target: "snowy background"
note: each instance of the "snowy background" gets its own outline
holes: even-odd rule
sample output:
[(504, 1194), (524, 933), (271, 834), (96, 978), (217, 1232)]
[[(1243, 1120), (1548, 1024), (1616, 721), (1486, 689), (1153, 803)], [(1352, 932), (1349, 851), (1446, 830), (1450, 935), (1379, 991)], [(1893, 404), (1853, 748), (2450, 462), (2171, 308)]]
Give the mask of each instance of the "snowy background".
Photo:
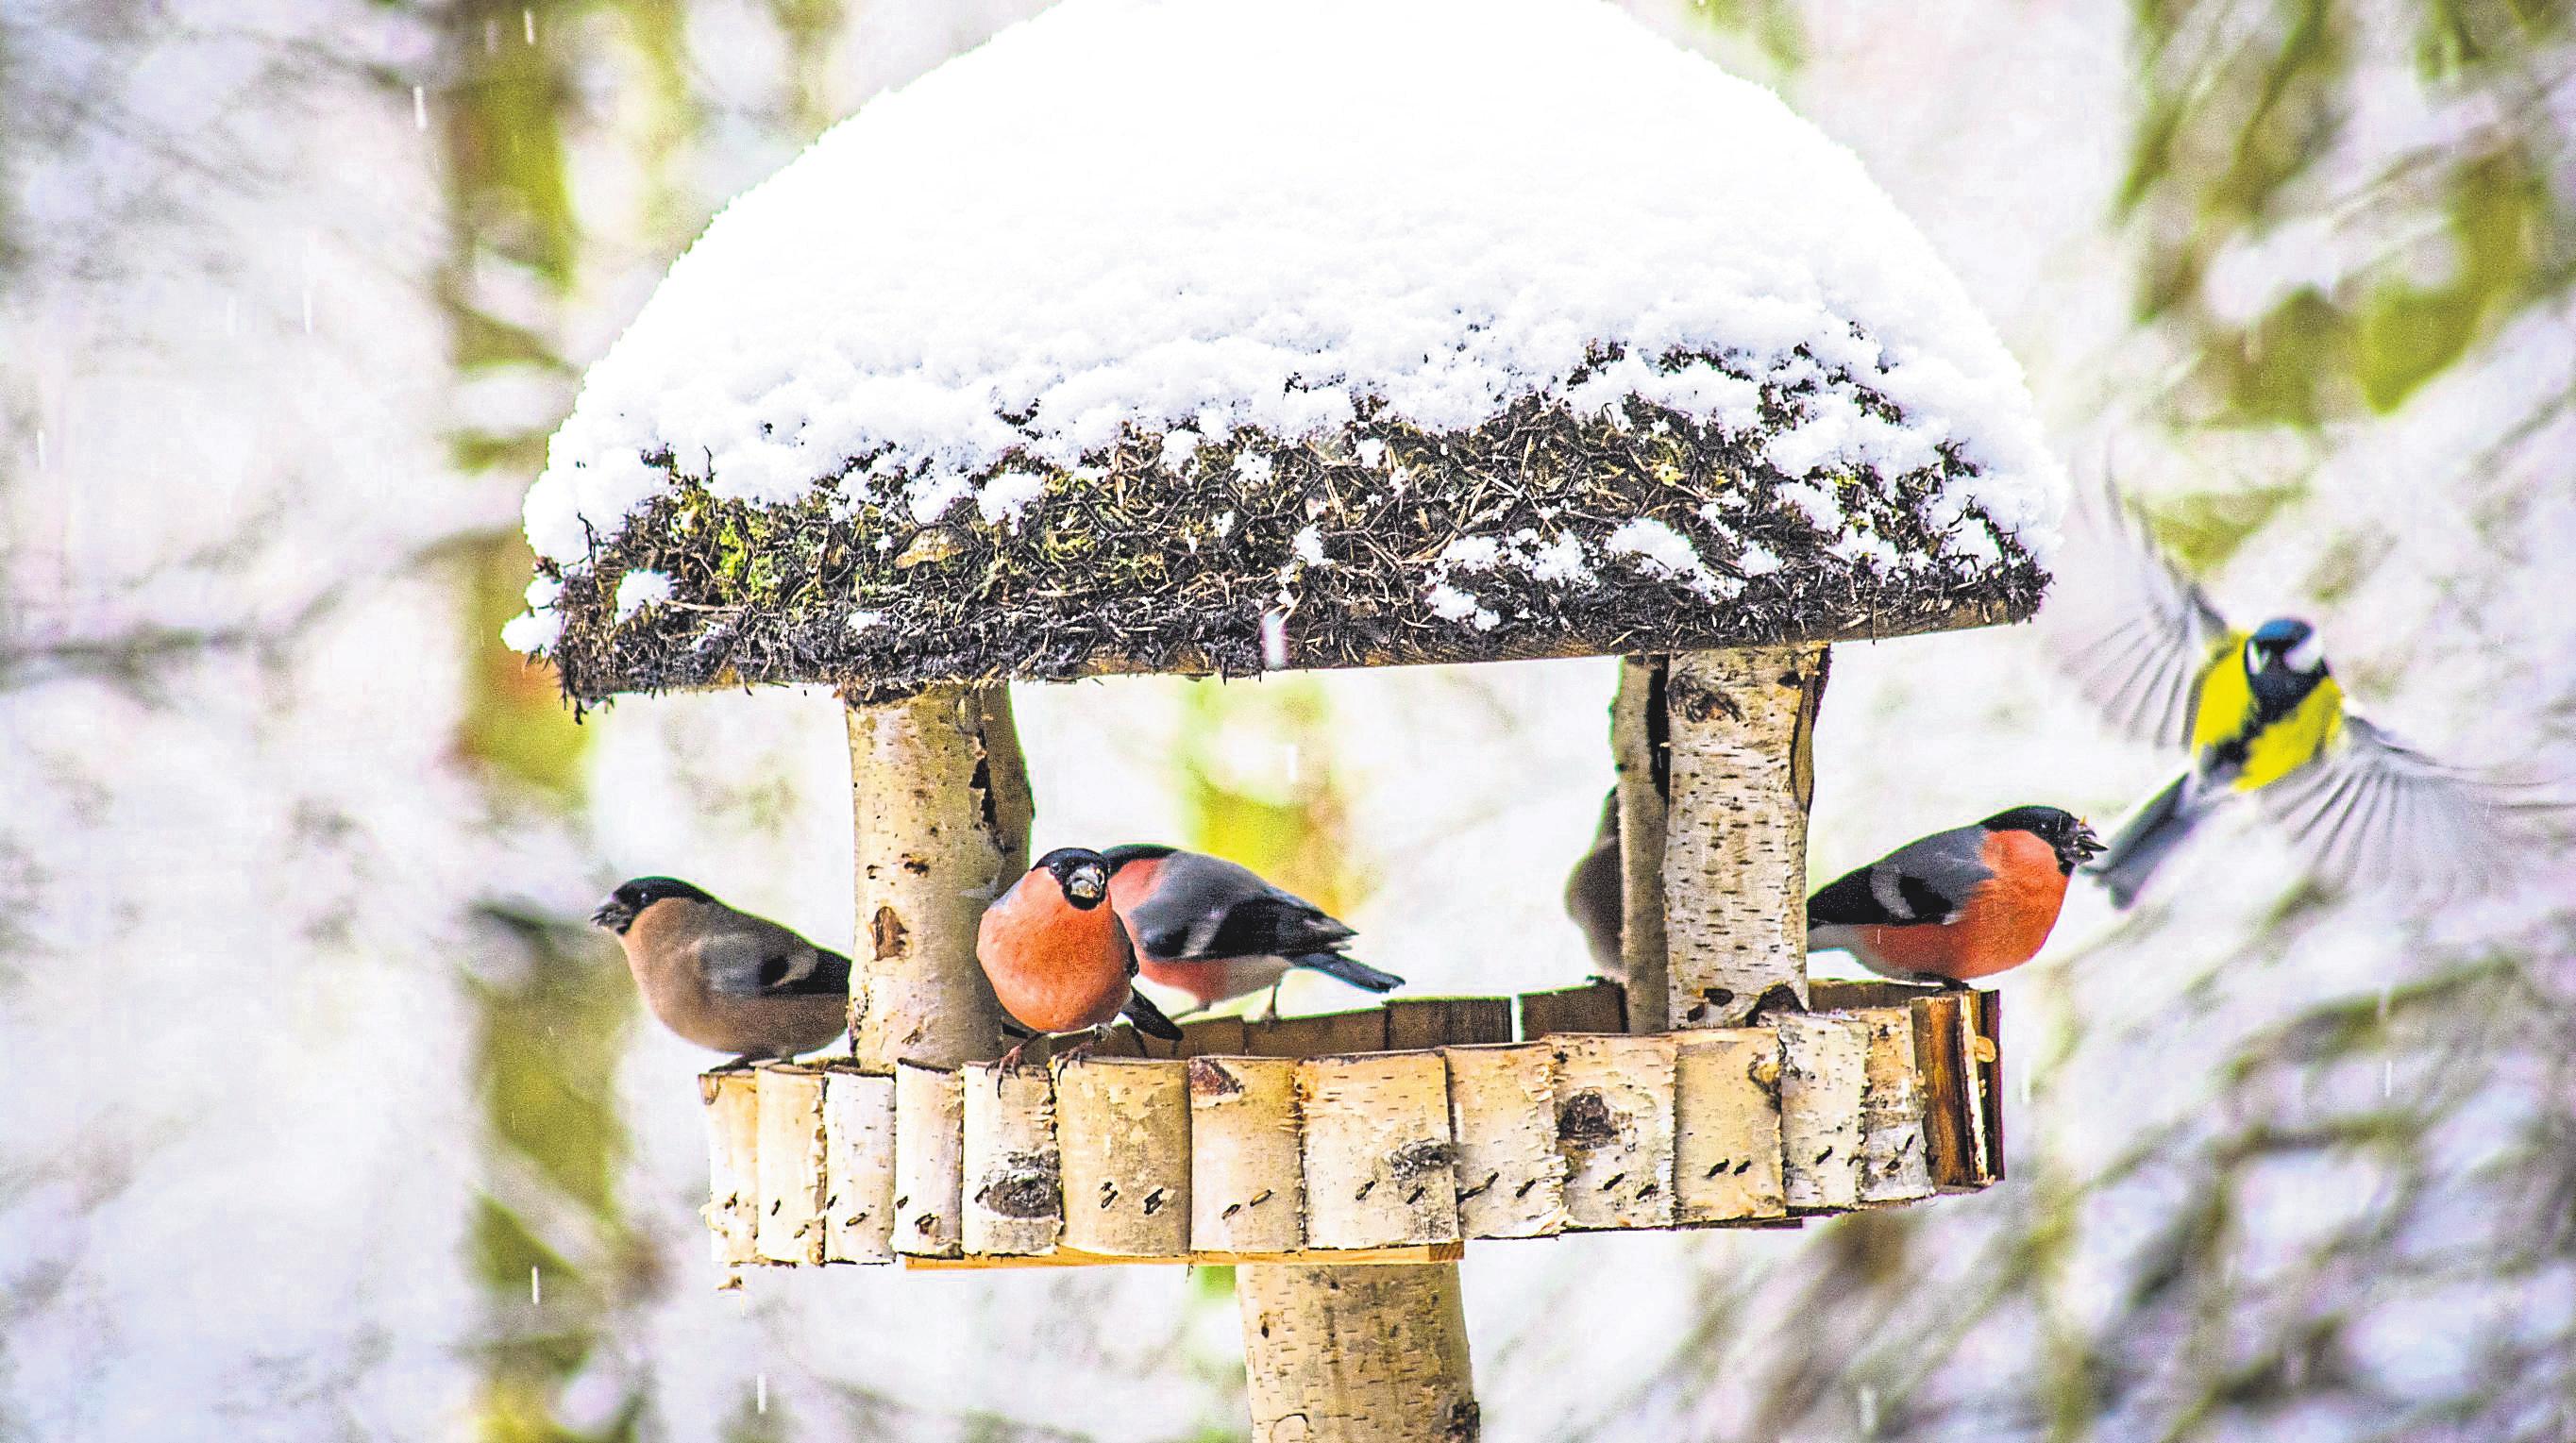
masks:
[[(845, 0), (253, 1), (8, 0), (0, 31), (0, 1093), (0, 1438), (1228, 1438), (1241, 1427), (1239, 1352), (1223, 1279), (1143, 1269), (969, 1280), (842, 1270), (714, 1293), (694, 1212), (704, 1181), (691, 1048), (640, 1022), (615, 952), (579, 919), (617, 877), (666, 870), (826, 937), (848, 931), (847, 773), (834, 701), (786, 692), (632, 701), (574, 723), (496, 638), (527, 577), (517, 506), (575, 385), (712, 211), (874, 91), (917, 74), (1034, 6)], [(2316, 897), (2258, 826), (2216, 826), (2131, 916), (2079, 897), (2043, 961), (2007, 980), (2013, 1181), (1979, 1198), (1780, 1233), (1488, 1244), (1465, 1265), (1479, 1389), (1491, 1438), (2576, 1438), (2575, 866), (2560, 856), (2518, 895), (2433, 919)], [(2057, 453), (2145, 492), (2162, 536), (2240, 620), (2297, 608), (2377, 718), (2449, 756), (2576, 767), (2575, 49), (2546, 13), (2480, 4), (1812, 4), (1732, 0), (1640, 14), (1782, 93), (1860, 157), (1965, 282), (2028, 370)], [(1500, 990), (1576, 979), (1583, 952), (1556, 899), (1606, 786), (1606, 664), (1564, 663), (1211, 686), (1124, 680), (1021, 693), (1044, 844), (1160, 836), (1238, 854), (1351, 918), (1375, 960), (1428, 989)], [(1820, 742), (1814, 866), (1828, 876), (1921, 832), (2024, 800), (2112, 816), (2169, 763), (2109, 738), (2051, 669), (2041, 627), (1841, 648)]]

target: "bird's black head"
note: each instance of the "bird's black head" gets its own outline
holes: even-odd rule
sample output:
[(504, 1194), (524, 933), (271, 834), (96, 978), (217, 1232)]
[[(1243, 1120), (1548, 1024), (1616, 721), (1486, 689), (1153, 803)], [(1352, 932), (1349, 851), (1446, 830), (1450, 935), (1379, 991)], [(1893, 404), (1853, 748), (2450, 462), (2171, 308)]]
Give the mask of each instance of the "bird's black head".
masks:
[(2248, 672), (2258, 676), (2268, 673), (2310, 678), (2322, 677), (2327, 670), (2314, 629), (2309, 623), (2293, 618), (2276, 618), (2266, 622), (2252, 633), (2248, 641), (2245, 662)]
[(1100, 853), (1083, 848), (1059, 848), (1039, 858), (1032, 870), (1045, 870), (1053, 876), (1068, 903), (1077, 909), (1087, 911), (1100, 905), (1108, 897), (1108, 879), (1113, 867)]
[(2048, 842), (2055, 852), (2062, 871), (2069, 873), (2105, 849), (2094, 833), (2081, 819), (2062, 809), (2046, 806), (2021, 806), (1998, 813), (1984, 820), (1982, 824), (1989, 831), (2019, 830), (2031, 833)]
[(632, 879), (620, 885), (592, 914), (591, 922), (622, 936), (645, 909), (658, 900), (680, 899), (708, 902), (715, 900), (702, 890), (688, 883), (670, 877), (648, 876)]

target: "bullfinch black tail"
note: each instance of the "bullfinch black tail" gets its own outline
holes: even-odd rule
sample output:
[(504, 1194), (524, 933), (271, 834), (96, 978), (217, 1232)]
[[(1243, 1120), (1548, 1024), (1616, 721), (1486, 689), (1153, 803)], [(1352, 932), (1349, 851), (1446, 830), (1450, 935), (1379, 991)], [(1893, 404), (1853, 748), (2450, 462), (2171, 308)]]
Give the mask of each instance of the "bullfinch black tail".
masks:
[(1341, 954), (1332, 952), (1313, 952), (1287, 958), (1291, 966), (1313, 970), (1352, 986), (1373, 993), (1385, 993), (1405, 984), (1403, 979)]
[(1142, 993), (1131, 989), (1129, 999), (1121, 1010), (1142, 1033), (1164, 1040), (1177, 1042), (1183, 1038), (1182, 1030), (1149, 999)]
[(2104, 886), (2115, 906), (2124, 910), (2130, 907), (2155, 872), (2196, 825), (2206, 808), (2195, 804), (2186, 796), (2190, 775), (2187, 771), (2155, 796), (2114, 836), (2104, 854), (2087, 869)]

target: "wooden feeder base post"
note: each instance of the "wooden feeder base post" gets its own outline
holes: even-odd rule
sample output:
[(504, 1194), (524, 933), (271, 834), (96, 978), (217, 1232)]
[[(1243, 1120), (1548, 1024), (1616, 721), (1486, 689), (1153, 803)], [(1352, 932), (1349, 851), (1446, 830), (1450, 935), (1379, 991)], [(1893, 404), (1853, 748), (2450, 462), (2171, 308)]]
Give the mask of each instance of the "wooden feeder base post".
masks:
[(863, 1063), (882, 1068), (903, 1060), (948, 1068), (999, 1054), (1001, 1014), (975, 958), (976, 929), (987, 900), (1009, 886), (1025, 868), (1033, 806), (1006, 685), (936, 688), (894, 703), (849, 709), (847, 714), (855, 808), (856, 920), (851, 1010), (852, 1047)]
[(1480, 1415), (1473, 1391), (1458, 1265), (1270, 1265), (1238, 1267), (1235, 1279), (1245, 1341), (1253, 1443), (1468, 1443), (1481, 1435)]

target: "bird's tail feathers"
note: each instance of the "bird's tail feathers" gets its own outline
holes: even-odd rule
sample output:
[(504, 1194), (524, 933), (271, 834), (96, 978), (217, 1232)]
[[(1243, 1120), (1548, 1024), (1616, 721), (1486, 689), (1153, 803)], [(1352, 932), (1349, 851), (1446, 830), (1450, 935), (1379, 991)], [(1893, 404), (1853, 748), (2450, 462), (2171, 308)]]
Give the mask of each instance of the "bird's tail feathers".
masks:
[(2086, 868), (2104, 886), (2115, 906), (2124, 910), (2131, 906), (2152, 876), (2207, 812), (2209, 800), (2190, 785), (2193, 776), (2187, 770), (2143, 806), (2115, 835), (2102, 855)]
[(1141, 992), (1131, 988), (1129, 998), (1121, 1010), (1143, 1034), (1170, 1041), (1180, 1041), (1183, 1035), (1182, 1030), (1149, 999)]
[(1337, 952), (1320, 951), (1294, 956), (1288, 959), (1292, 966), (1316, 971), (1352, 986), (1374, 993), (1384, 993), (1404, 985), (1404, 979)]

